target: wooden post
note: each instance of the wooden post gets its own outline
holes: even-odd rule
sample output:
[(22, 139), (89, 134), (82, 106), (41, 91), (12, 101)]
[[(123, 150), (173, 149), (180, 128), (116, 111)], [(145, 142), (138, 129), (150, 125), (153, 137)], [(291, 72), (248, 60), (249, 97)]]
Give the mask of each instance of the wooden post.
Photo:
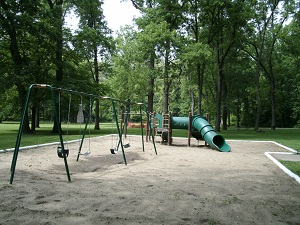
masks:
[[(206, 113), (206, 119), (208, 123), (210, 123), (209, 119), (209, 115), (210, 114)], [(208, 145), (206, 141), (205, 142), (205, 146), (207, 146)]]
[(192, 117), (191, 112), (189, 112), (188, 127), (188, 145), (190, 148), (191, 134), (191, 127)]
[(129, 115), (127, 111), (125, 111), (125, 116), (124, 123), (123, 127), (124, 126), (123, 132), (124, 130), (124, 138), (127, 138), (127, 132), (128, 118)]
[(171, 122), (172, 114), (170, 111), (169, 113), (168, 128), (168, 145), (171, 145), (172, 143), (172, 133)]
[(153, 115), (153, 119), (152, 130), (150, 130), (151, 136), (149, 137), (153, 136), (154, 138), (156, 135), (156, 113), (154, 110)]
[(146, 142), (148, 142), (148, 137), (150, 136), (149, 133), (149, 128), (150, 130), (149, 123), (149, 119), (151, 122), (151, 117), (152, 113), (150, 112), (149, 112), (146, 119)]

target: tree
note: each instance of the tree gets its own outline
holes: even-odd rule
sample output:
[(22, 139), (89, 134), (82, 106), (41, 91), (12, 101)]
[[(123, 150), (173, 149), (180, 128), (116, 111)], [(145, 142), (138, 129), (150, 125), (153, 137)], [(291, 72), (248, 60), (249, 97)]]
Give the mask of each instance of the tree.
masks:
[[(2, 40), (5, 40), (5, 47), (10, 53), (11, 60), (13, 63), (13, 70), (10, 70), (10, 79), (17, 88), (21, 109), (23, 109), (26, 95), (26, 87), (40, 76), (35, 73), (38, 67), (40, 67), (46, 58), (42, 59), (41, 51), (34, 51), (39, 48), (40, 43), (38, 42), (39, 36), (38, 28), (40, 28), (42, 24), (40, 15), (46, 11), (43, 10), (44, 4), (39, 1), (26, 2), (4, 1), (0, 1), (0, 21)], [(23, 133), (30, 133), (29, 121), (27, 115), (25, 118)]]
[[(280, 49), (279, 56), (282, 62), (280, 65), (281, 69), (280, 74), (282, 74), (281, 79), (285, 79), (282, 85), (284, 89), (285, 93), (284, 97), (284, 103), (288, 104), (288, 109), (292, 111), (291, 118), (294, 120), (291, 124), (295, 123), (298, 128), (300, 125), (300, 64), (300, 41), (298, 37), (300, 36), (300, 24), (297, 17), (300, 15), (298, 11), (298, 13), (290, 23), (284, 27), (279, 37)], [(284, 116), (286, 119), (288, 118), (285, 109)]]
[(133, 30), (132, 27), (127, 26), (122, 29), (118, 36), (116, 40), (116, 52), (113, 56), (112, 60), (113, 68), (112, 74), (108, 77), (107, 82), (111, 88), (111, 95), (119, 99), (125, 100), (130, 99), (135, 102), (139, 101), (143, 101), (145, 96), (147, 96), (148, 88), (147, 89), (148, 83), (147, 83), (149, 72), (149, 68), (144, 58), (144, 53), (142, 49), (141, 43), (137, 40), (139, 36), (136, 31)]
[(250, 28), (248, 33), (249, 39), (246, 41), (248, 44), (243, 50), (248, 53), (250, 57), (254, 59), (269, 82), (270, 91), (271, 109), (272, 114), (271, 129), (274, 130), (276, 129), (276, 113), (277, 109), (276, 102), (276, 75), (273, 70), (274, 64), (274, 54), (277, 40), (285, 22), (289, 16), (291, 8), (290, 7), (291, 1), (283, 1), (279, 0), (269, 1), (262, 0), (257, 2), (258, 4), (253, 5), (253, 15), (255, 15), (254, 19), (251, 22), (253, 28)]
[[(187, 51), (189, 52), (195, 57), (188, 59), (187, 58), (187, 62), (193, 62), (194, 66), (196, 69), (196, 74), (197, 90), (198, 88), (197, 94), (198, 98), (197, 103), (197, 109), (198, 114), (202, 114), (202, 105), (203, 85), (204, 79), (205, 63), (205, 59), (204, 54), (208, 54), (207, 53), (206, 47), (201, 37), (200, 30), (201, 29), (200, 25), (200, 21), (201, 4), (196, 0), (188, 0), (187, 2), (188, 6), (185, 15), (186, 19), (186, 29), (189, 34), (191, 34), (187, 37), (192, 39), (194, 43), (189, 43), (187, 47), (191, 49)], [(194, 96), (193, 92), (190, 93), (192, 102), (194, 102)], [(191, 108), (192, 115), (193, 113), (193, 105)]]
[[(223, 113), (223, 118), (223, 119), (227, 119), (227, 107), (223, 107), (223, 112), (222, 111), (222, 102), (226, 102), (226, 99), (223, 99), (222, 96), (227, 96), (226, 89), (224, 89), (224, 85), (226, 85), (226, 78), (224, 74), (224, 66), (231, 49), (233, 48), (236, 43), (237, 38), (243, 34), (242, 29), (246, 23), (247, 19), (247, 14), (248, 8), (247, 4), (243, 1), (221, 1), (216, 0), (212, 1), (208, 1), (202, 2), (202, 8), (203, 12), (201, 15), (202, 21), (201, 19), (203, 29), (205, 29), (207, 42), (214, 50), (215, 57), (216, 61), (216, 65), (218, 70), (216, 94), (216, 120), (215, 129), (220, 132), (221, 117)], [(239, 12), (242, 7), (244, 12), (244, 13)], [(226, 120), (222, 122), (226, 124)]]
[[(77, 36), (76, 34), (74, 45), (77, 47), (81, 54), (86, 60), (90, 66), (90, 72), (94, 81), (98, 85), (100, 82), (99, 57), (104, 58), (106, 54), (109, 54), (112, 49), (112, 43), (111, 30), (107, 26), (106, 22), (104, 18), (102, 8), (103, 1), (93, 0), (86, 1), (80, 0), (75, 0), (75, 4), (76, 6), (75, 10), (80, 19), (79, 22), (79, 30), (77, 30)], [(97, 98), (95, 106), (95, 124), (94, 129), (99, 131), (99, 101)]]

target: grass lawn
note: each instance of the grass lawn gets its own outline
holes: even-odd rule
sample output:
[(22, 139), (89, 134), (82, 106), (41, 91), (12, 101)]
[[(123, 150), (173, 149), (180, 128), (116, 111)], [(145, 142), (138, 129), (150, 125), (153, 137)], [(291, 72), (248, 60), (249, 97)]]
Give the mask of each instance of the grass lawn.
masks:
[[(262, 132), (256, 132), (252, 129), (248, 128), (249, 129), (241, 128), (240, 129), (234, 128), (229, 128), (228, 130), (219, 132), (217, 133), (221, 135), (226, 139), (224, 140), (248, 140), (271, 141), (275, 141), (279, 143), (294, 149), (300, 152), (300, 129), (298, 128), (279, 128), (274, 131), (270, 129), (266, 128), (262, 129), (261, 128)], [(174, 136), (187, 137), (187, 131), (183, 130), (174, 130), (173, 132)]]
[[(279, 128), (274, 131), (266, 128), (262, 129), (262, 132), (256, 132), (252, 129), (238, 128), (231, 128), (225, 131), (217, 132), (227, 140), (251, 140), (274, 141), (294, 149), (300, 153), (300, 129), (296, 128)], [(58, 135), (51, 133), (53, 124), (42, 122), (37, 130), (34, 134), (30, 134), (22, 135), (21, 146), (35, 145), (45, 143), (56, 142), (60, 141)], [(14, 148), (16, 141), (19, 127), (19, 123), (15, 122), (4, 122), (0, 124), (0, 150), (3, 149)], [(84, 125), (74, 124), (62, 124), (62, 128), (64, 133), (63, 137), (64, 141), (68, 141), (78, 139), (82, 137), (82, 133), (84, 129)], [(100, 123), (100, 130), (94, 130), (92, 124), (86, 134), (86, 138), (96, 136), (100, 136), (117, 133), (117, 130), (115, 124), (107, 123)], [(291, 171), (291, 167), (300, 177), (300, 162), (289, 163), (289, 161), (286, 165)], [(187, 130), (173, 130), (173, 137), (187, 137)], [(129, 135), (141, 135), (141, 128), (131, 128), (127, 130)]]
[(299, 177), (300, 175), (300, 162), (288, 161), (286, 161), (280, 160), (280, 164), (281, 163), (290, 170), (294, 173), (298, 175)]

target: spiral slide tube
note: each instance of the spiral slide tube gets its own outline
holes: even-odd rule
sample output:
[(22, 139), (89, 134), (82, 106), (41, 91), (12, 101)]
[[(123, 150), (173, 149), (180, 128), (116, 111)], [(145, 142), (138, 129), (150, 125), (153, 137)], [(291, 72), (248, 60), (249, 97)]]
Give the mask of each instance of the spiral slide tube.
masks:
[[(200, 132), (202, 139), (208, 143), (211, 147), (218, 150), (222, 152), (228, 152), (232, 149), (230, 147), (222, 136), (217, 134), (213, 128), (202, 116), (198, 115), (193, 117), (191, 122), (191, 126), (192, 130), (197, 130)], [(189, 121), (188, 117), (172, 117), (171, 123), (172, 128), (177, 129), (187, 129)]]

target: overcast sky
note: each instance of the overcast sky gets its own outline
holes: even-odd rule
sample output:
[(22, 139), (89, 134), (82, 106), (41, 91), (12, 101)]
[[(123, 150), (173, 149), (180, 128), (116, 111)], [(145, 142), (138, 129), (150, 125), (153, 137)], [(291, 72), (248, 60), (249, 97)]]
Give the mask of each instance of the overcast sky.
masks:
[(119, 2), (122, 0), (104, 0), (103, 11), (105, 18), (108, 23), (108, 27), (112, 29), (114, 31), (119, 30), (120, 27), (126, 25), (130, 25), (132, 24), (132, 20), (134, 17), (138, 17), (140, 15), (138, 10), (134, 8), (130, 0), (127, 0), (127, 2)]
[[(104, 15), (109, 27), (111, 29), (115, 32), (120, 29), (121, 26), (128, 25), (132, 25), (132, 19), (135, 17), (141, 16), (138, 10), (134, 8), (130, 0), (127, 0), (127, 2), (121, 2), (121, 0), (104, 0), (104, 5), (102, 6)], [(66, 22), (68, 27), (72, 29), (76, 29), (77, 27), (78, 20), (75, 15), (71, 13), (71, 15), (66, 16)]]

